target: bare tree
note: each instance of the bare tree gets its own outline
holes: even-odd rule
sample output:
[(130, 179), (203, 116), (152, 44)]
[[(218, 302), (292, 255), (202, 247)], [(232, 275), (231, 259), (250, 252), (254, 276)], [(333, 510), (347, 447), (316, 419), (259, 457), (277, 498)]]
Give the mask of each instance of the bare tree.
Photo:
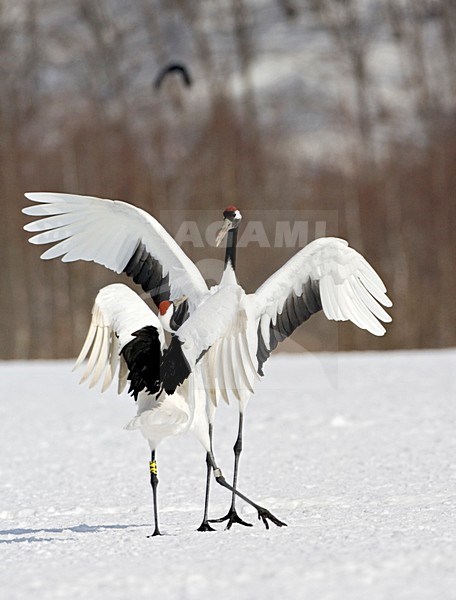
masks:
[[(326, 56), (345, 91), (330, 103), (331, 116), (344, 125), (344, 136), (352, 142), (353, 153), (333, 153), (337, 160), (310, 163), (293, 145), (284, 148), (280, 117), (290, 115), (280, 102), (270, 107), (278, 117), (273, 127), (263, 118), (259, 128), (260, 90), (254, 87), (253, 71), (261, 46), (256, 42), (263, 13), (246, 0), (231, 0), (222, 6), (205, 0), (145, 0), (131, 4), (81, 0), (67, 7), (74, 21), (62, 30), (58, 15), (63, 5), (53, 0), (24, 0), (10, 13), (6, 3), (0, 3), (0, 253), (0, 346), (3, 358), (72, 356), (79, 351), (96, 291), (117, 276), (96, 265), (39, 261), (39, 250), (27, 243), (22, 227), (27, 220), (20, 212), (24, 190), (48, 189), (126, 199), (160, 216), (161, 209), (179, 209), (178, 219), (163, 215), (163, 222), (172, 229), (196, 209), (216, 209), (235, 202), (242, 209), (276, 210), (279, 201), (284, 207), (339, 211), (339, 226), (326, 233), (347, 237), (352, 245), (364, 251), (388, 284), (395, 304), (393, 321), (384, 340), (370, 339), (353, 328), (341, 326), (339, 342), (317, 316), (295, 335), (298, 342), (315, 348), (418, 347), (456, 344), (452, 303), (456, 292), (456, 277), (453, 264), (456, 253), (456, 134), (454, 121), (456, 12), (451, 1), (382, 0), (382, 11), (364, 12), (361, 0), (308, 0), (315, 29), (334, 50)], [(397, 92), (415, 118), (407, 139), (394, 129), (398, 117), (386, 103), (373, 64), (378, 34), (399, 62)], [(196, 87), (183, 90), (176, 80), (158, 94), (151, 89), (154, 67), (174, 57), (176, 31), (185, 33), (191, 72), (196, 74)], [(290, 255), (290, 249), (275, 249), (270, 262), (254, 248), (240, 249), (239, 278), (251, 290), (266, 276), (265, 265), (279, 267)], [(295, 0), (269, 0), (282, 27), (300, 27), (305, 6)], [(212, 256), (212, 248), (185, 248), (196, 261)], [(225, 80), (236, 74), (242, 83), (240, 96), (233, 95)], [(148, 84), (135, 87), (136, 77), (144, 67), (152, 67)], [(222, 54), (213, 27), (226, 36)]]

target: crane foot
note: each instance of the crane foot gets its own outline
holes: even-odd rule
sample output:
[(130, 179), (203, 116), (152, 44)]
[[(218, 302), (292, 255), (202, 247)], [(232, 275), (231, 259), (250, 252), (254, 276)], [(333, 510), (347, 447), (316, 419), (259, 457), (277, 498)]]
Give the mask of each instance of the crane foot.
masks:
[(217, 531), (210, 525), (209, 521), (205, 520), (207, 521), (203, 521), (196, 531), (204, 532), (211, 531)]
[(268, 510), (262, 507), (257, 507), (258, 515), (258, 519), (263, 521), (263, 523), (268, 530), (269, 526), (268, 519), (277, 526), (280, 527), (287, 526), (287, 524), (281, 521), (276, 517)]
[(162, 536), (163, 534), (162, 535), (158, 528), (156, 528), (153, 533), (153, 534), (147, 536), (147, 538), (151, 538), (157, 536)]
[(216, 519), (210, 519), (210, 522), (215, 523), (220, 523), (226, 521), (228, 521), (226, 528), (228, 531), (234, 523), (248, 527), (252, 527), (252, 524), (247, 522), (240, 518), (235, 509), (231, 507), (227, 514), (223, 517)]

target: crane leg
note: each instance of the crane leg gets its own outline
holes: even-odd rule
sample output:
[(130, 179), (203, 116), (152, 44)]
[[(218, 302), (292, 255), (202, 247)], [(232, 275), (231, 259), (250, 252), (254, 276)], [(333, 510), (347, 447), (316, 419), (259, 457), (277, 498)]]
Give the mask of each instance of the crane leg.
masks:
[(153, 534), (147, 537), (152, 537), (162, 535), (159, 529), (158, 518), (157, 490), (158, 483), (157, 468), (157, 463), (155, 459), (155, 450), (152, 450), (151, 455), (151, 459), (149, 464), (150, 468), (150, 481), (152, 489), (153, 495), (154, 519), (155, 528)]
[(263, 523), (268, 530), (270, 521), (279, 527), (286, 526), (286, 523), (282, 522), (267, 509), (255, 503), (238, 490), (234, 488), (227, 482), (217, 465), (212, 450), (209, 455), (216, 480), (218, 484), (228, 489), (237, 496), (239, 497), (256, 509), (258, 514), (258, 519), (263, 521)]
[[(205, 500), (203, 520), (197, 531), (216, 531), (210, 524), (208, 517), (210, 486), (212, 466), (210, 455), (211, 454), (207, 453), (206, 458), (207, 471), (206, 480)], [(212, 439), (213, 427), (212, 422), (209, 426), (209, 431), (210, 447), (212, 452)]]
[(235, 504), (236, 502), (236, 495), (238, 472), (240, 455), (242, 451), (243, 423), (243, 412), (239, 411), (239, 418), (238, 435), (233, 448), (234, 454), (234, 464), (233, 485), (232, 483), (233, 490), (231, 504), (230, 508), (225, 516), (217, 519), (212, 519), (209, 521), (215, 523), (228, 521), (226, 529), (230, 529), (234, 523), (250, 527), (253, 525), (240, 518), (236, 510)]

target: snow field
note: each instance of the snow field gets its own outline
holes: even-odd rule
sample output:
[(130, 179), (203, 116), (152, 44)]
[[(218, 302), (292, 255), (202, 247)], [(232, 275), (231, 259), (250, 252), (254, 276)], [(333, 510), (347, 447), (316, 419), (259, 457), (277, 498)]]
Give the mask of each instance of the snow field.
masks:
[[(203, 451), (191, 436), (166, 440), (158, 449), (160, 524), (165, 537), (147, 538), (152, 531), (152, 497), (148, 479), (148, 444), (139, 434), (121, 429), (135, 411), (133, 400), (110, 391), (105, 396), (77, 384), (78, 374), (71, 374), (71, 362), (12, 362), (0, 364), (0, 469), (2, 488), (0, 507), (0, 594), (1, 600), (106, 598), (227, 599), (275, 598), (449, 600), (456, 597), (456, 350), (437, 351), (273, 356), (267, 364), (266, 376), (247, 410), (244, 451), (241, 461), (239, 488), (289, 524), (287, 528), (265, 530), (249, 507), (239, 503), (240, 513), (255, 526), (211, 533), (195, 532), (202, 518), (205, 464)], [(219, 407), (214, 450), (226, 476), (230, 477), (237, 416), (235, 408)], [(211, 515), (221, 517), (229, 506), (230, 494), (213, 484)]]

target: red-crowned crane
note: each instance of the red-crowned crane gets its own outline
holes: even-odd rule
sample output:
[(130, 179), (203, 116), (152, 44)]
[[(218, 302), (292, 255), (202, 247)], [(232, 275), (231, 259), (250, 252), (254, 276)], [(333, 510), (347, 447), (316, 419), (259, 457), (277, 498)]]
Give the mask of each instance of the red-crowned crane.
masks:
[[(88, 379), (91, 389), (102, 380), (102, 392), (107, 391), (118, 371), (118, 393), (120, 394), (130, 381), (129, 391), (134, 397), (137, 404), (137, 415), (127, 424), (126, 429), (131, 430), (139, 429), (148, 442), (151, 450), (150, 469), (150, 481), (153, 493), (154, 519), (155, 528), (152, 536), (160, 535), (158, 518), (157, 489), (158, 484), (156, 450), (160, 442), (166, 437), (181, 434), (191, 430), (205, 448), (210, 448), (204, 395), (189, 395), (187, 388), (192, 382), (191, 377), (172, 395), (147, 392), (158, 387), (160, 365), (165, 338), (160, 320), (138, 295), (124, 284), (111, 284), (98, 291), (92, 310), (92, 318), (86, 339), (75, 365), (75, 369), (81, 366), (86, 358), (88, 359), (80, 384)], [(192, 406), (188, 401), (189, 396), (193, 402)]]
[[(200, 272), (159, 223), (145, 212), (124, 202), (54, 193), (32, 193), (25, 196), (39, 204), (23, 209), (24, 214), (44, 217), (25, 226), (26, 231), (42, 232), (29, 239), (34, 244), (58, 242), (42, 255), (43, 260), (61, 256), (64, 262), (79, 260), (95, 261), (117, 272), (125, 272), (148, 293), (160, 308), (159, 314), (164, 323), (171, 323), (171, 330), (178, 330), (181, 336), (174, 334), (170, 346), (163, 353), (159, 369), (154, 366), (151, 370), (160, 374), (159, 378), (153, 378), (143, 386), (147, 393), (154, 394), (170, 389), (174, 392), (193, 373), (187, 392), (193, 395), (204, 393), (207, 379), (204, 365), (212, 355), (211, 347), (219, 345), (219, 339), (233, 339), (237, 347), (248, 348), (244, 324), (239, 323), (239, 308), (244, 291), (238, 286), (220, 285), (209, 290)], [(210, 444), (204, 444), (207, 454), (207, 477), (204, 518), (199, 531), (211, 530), (207, 517), (210, 474), (212, 468), (218, 483), (233, 491), (217, 467)], [(266, 509), (253, 502), (239, 492), (234, 493), (256, 508), (259, 517), (268, 528), (268, 520), (279, 526), (285, 525)], [(249, 360), (252, 381), (247, 384), (252, 393), (255, 374), (253, 353), (243, 357)], [(144, 349), (151, 343), (145, 332), (140, 337)], [(210, 401), (206, 403), (211, 424), (214, 410)], [(230, 384), (231, 389), (241, 388), (241, 383), (235, 379)], [(185, 301), (176, 309), (175, 301), (184, 297)], [(187, 402), (194, 406), (195, 400), (187, 398)], [(170, 306), (171, 301), (172, 311), (162, 310)]]
[[(267, 280), (254, 294), (244, 295), (235, 278), (237, 233), (242, 216), (234, 205), (224, 210), (224, 224), (217, 236), (217, 246), (227, 236), (224, 274), (221, 283), (239, 291), (241, 300), (239, 306), (239, 319), (247, 318), (247, 338), (250, 348), (256, 355), (256, 368), (258, 375), (263, 376), (263, 366), (278, 343), (290, 336), (297, 327), (321, 310), (329, 320), (349, 321), (379, 337), (386, 332), (380, 321), (390, 322), (391, 318), (381, 306), (392, 306), (382, 280), (365, 259), (344, 240), (336, 238), (320, 238), (308, 244)], [(249, 354), (246, 350), (242, 356), (237, 346), (222, 338), (211, 349), (210, 360), (204, 371), (210, 381), (215, 378), (219, 383), (212, 395), (216, 404), (219, 397), (229, 402), (228, 391), (234, 392), (239, 402), (238, 434), (234, 447), (234, 464), (233, 489), (236, 489), (242, 443), (244, 412), (252, 393), (250, 385), (251, 375), (248, 371), (250, 360), (242, 360)], [(228, 521), (228, 529), (234, 523), (250, 526), (237, 515), (235, 504), (236, 496), (233, 492), (231, 506), (226, 515), (218, 519), (210, 519), (210, 523)], [(243, 386), (237, 376), (237, 388), (233, 390), (233, 370), (245, 374)], [(185, 332), (177, 331), (177, 338), (185, 339)], [(167, 391), (172, 392), (172, 385)]]
[[(26, 214), (43, 218), (24, 227), (27, 231), (40, 232), (29, 240), (33, 243), (56, 243), (41, 256), (45, 259), (61, 256), (64, 262), (79, 260), (95, 261), (117, 272), (126, 272), (150, 294), (158, 306), (164, 301), (173, 302), (185, 294), (190, 317), (178, 319), (170, 346), (163, 358), (160, 380), (163, 389), (172, 394), (191, 372), (200, 369), (208, 398), (228, 398), (229, 390), (239, 401), (239, 430), (235, 450), (235, 491), (242, 440), (243, 413), (253, 390), (255, 378), (263, 374), (263, 365), (274, 348), (313, 314), (322, 309), (330, 320), (349, 320), (376, 335), (382, 335), (385, 331), (379, 320), (387, 322), (391, 319), (381, 306), (392, 306), (382, 281), (369, 264), (343, 240), (332, 238), (318, 239), (301, 250), (259, 288), (255, 294), (247, 295), (238, 284), (234, 272), (237, 229), (240, 221), (240, 212), (232, 206), (224, 212), (225, 222), (217, 241), (228, 235), (224, 274), (220, 285), (209, 290), (198, 270), (159, 223), (144, 211), (123, 202), (55, 193), (32, 193), (25, 196), (39, 204), (23, 210)], [(237, 516), (233, 500), (229, 513), (220, 520), (228, 520), (228, 528), (234, 522), (245, 523)], [(283, 525), (269, 513), (268, 518), (278, 525)], [(169, 305), (162, 306), (165, 316)]]

